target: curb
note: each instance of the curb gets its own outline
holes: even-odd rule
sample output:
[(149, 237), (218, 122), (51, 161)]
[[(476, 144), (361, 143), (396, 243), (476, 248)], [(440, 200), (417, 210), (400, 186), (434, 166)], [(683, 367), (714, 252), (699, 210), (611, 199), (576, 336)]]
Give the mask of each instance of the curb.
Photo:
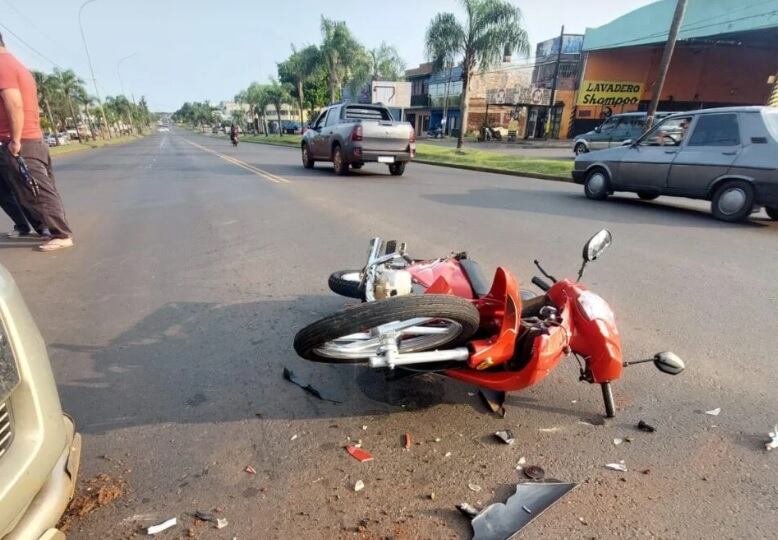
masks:
[[(525, 177), (544, 180), (573, 183), (573, 179), (569, 177), (530, 172), (512, 171), (507, 170), (461, 164), (440, 162), (418, 158), (414, 158), (411, 163), (419, 163), (429, 165), (488, 173), (499, 174), (518, 177)], [(244, 142), (250, 143), (284, 147), (289, 148), (297, 148), (297, 144), (289, 144), (249, 140), (244, 140)]]

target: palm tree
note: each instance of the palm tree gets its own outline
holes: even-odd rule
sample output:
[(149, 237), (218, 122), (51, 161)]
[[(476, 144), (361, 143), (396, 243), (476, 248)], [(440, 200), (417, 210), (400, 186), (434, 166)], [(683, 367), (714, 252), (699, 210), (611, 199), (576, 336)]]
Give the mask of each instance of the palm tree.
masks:
[(55, 134), (55, 145), (59, 146), (59, 141), (57, 125), (52, 114), (50, 101), (52, 96), (57, 90), (57, 79), (40, 71), (33, 71), (32, 73), (35, 80), (38, 96), (39, 108), (45, 111), (50, 125), (50, 131)]
[(292, 45), (292, 53), (287, 60), (278, 64), (279, 81), (294, 85), (296, 95), (298, 102), (299, 112), (301, 127), (304, 123), (303, 113), (304, 109), (304, 86), (318, 68), (320, 62), (321, 56), (319, 49), (314, 45), (309, 46), (299, 51)]
[(347, 27), (345, 22), (331, 20), (321, 16), (321, 28), (323, 40), (320, 50), (327, 70), (328, 78), (328, 86), (331, 104), (336, 101), (344, 83), (348, 81), (353, 73), (358, 70), (359, 65), (364, 62), (365, 54), (364, 49), (351, 34)]
[(270, 103), (274, 106), (277, 115), (279, 132), (279, 136), (283, 136), (283, 130), (281, 120), (281, 109), (284, 104), (292, 103), (292, 98), (289, 86), (286, 84), (280, 83), (274, 80), (271, 80), (271, 84), (265, 87), (265, 92)]
[(524, 55), (529, 54), (529, 42), (519, 8), (504, 0), (460, 0), (467, 14), (466, 20), (462, 24), (452, 13), (440, 13), (433, 18), (427, 30), (425, 39), (427, 56), (433, 63), (433, 68), (439, 70), (459, 60), (462, 70), (462, 92), (461, 96), (462, 126), (458, 134), (457, 148), (461, 148), (468, 120), (468, 94), (471, 77), (476, 69), (484, 70), (499, 63), (503, 57), (515, 51)]
[(254, 82), (253, 81), (245, 91), (245, 101), (250, 105), (250, 112), (256, 115), (260, 115), (262, 120), (262, 130), (267, 137), (268, 133), (266, 119), (266, 109), (271, 103), (270, 96), (267, 91), (267, 86)]
[(74, 123), (78, 141), (82, 142), (79, 126), (79, 116), (77, 115), (73, 106), (73, 99), (79, 92), (84, 90), (84, 81), (77, 76), (74, 71), (69, 69), (62, 71), (55, 67), (54, 75), (59, 78), (59, 90), (66, 98), (71, 115)]
[(95, 99), (91, 96), (89, 96), (85, 89), (81, 88), (77, 93), (75, 97), (78, 103), (82, 105), (85, 115), (87, 119), (87, 124), (89, 128), (90, 132), (91, 139), (95, 141), (96, 137), (92, 117), (89, 113), (89, 107), (95, 103)]

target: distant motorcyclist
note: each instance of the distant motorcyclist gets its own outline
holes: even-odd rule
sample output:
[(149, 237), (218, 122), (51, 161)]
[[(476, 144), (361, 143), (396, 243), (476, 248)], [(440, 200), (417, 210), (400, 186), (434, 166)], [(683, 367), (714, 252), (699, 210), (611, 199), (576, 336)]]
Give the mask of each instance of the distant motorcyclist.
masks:
[(238, 142), (238, 138), (239, 132), (238, 128), (235, 124), (231, 124), (230, 131), (230, 139), (233, 145), (237, 146)]

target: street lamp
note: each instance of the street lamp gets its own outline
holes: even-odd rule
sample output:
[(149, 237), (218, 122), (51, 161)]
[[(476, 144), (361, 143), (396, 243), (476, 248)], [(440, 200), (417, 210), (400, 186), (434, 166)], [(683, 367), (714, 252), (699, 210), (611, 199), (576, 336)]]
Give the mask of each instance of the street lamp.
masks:
[(87, 5), (96, 1), (97, 0), (87, 0), (79, 7), (78, 17), (80, 32), (87, 57), (96, 97), (103, 121), (107, 130), (109, 138), (111, 138), (111, 130), (106, 117), (93, 68), (91, 57), (88, 46), (83, 27), (82, 18), (82, 12)]

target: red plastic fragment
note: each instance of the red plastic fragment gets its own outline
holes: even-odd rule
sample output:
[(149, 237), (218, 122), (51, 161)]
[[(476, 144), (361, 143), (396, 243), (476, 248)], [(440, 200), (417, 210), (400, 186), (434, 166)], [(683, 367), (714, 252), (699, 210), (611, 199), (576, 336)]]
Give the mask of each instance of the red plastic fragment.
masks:
[(372, 461), (374, 459), (371, 453), (364, 450), (353, 445), (347, 445), (346, 448), (347, 452), (353, 457), (359, 461), (362, 462)]
[(406, 432), (404, 436), (404, 448), (406, 449), (410, 449), (412, 444), (411, 434)]

